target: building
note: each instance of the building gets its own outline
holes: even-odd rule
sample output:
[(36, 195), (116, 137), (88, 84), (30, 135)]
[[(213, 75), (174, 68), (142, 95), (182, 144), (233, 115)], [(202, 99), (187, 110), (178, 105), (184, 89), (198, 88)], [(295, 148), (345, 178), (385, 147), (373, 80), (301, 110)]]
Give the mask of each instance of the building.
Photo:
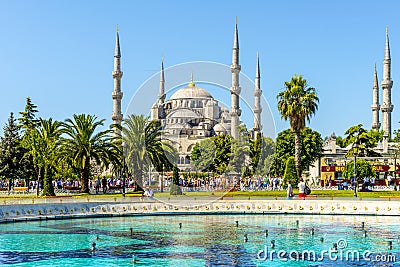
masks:
[[(232, 63), (230, 67), (232, 82), (230, 89), (231, 99), (231, 106), (229, 111), (227, 107), (222, 106), (208, 91), (196, 85), (193, 74), (187, 86), (178, 90), (168, 99), (166, 99), (165, 88), (165, 79), (164, 66), (164, 59), (162, 59), (161, 65), (159, 91), (157, 99), (151, 109), (151, 120), (158, 120), (162, 123), (163, 139), (169, 140), (175, 147), (179, 153), (178, 166), (181, 170), (190, 170), (190, 155), (195, 144), (206, 138), (221, 134), (229, 134), (234, 138), (238, 138), (238, 127), (242, 126), (246, 127), (240, 118), (242, 112), (240, 108), (240, 96), (241, 90), (239, 77), (241, 69), (239, 62), (239, 46), (238, 25), (236, 21), (234, 33), (234, 38), (232, 50)], [(120, 69), (120, 59), (121, 55), (120, 51), (118, 29), (117, 34), (116, 46), (114, 56), (114, 69), (113, 73), (114, 83), (114, 91), (112, 95), (114, 102), (114, 108), (112, 119), (115, 124), (120, 124), (122, 119), (121, 106), (122, 93), (121, 88), (121, 83), (122, 73)], [(260, 82), (260, 75), (259, 58), (257, 54), (256, 73), (254, 95), (254, 127), (248, 131), (252, 137), (256, 137), (262, 128), (261, 123), (261, 109), (260, 98), (262, 94)]]
[[(386, 27), (386, 38), (383, 63), (383, 78), (381, 83), (382, 91), (382, 103), (380, 103), (379, 93), (378, 77), (375, 63), (374, 70), (374, 75), (372, 93), (372, 120), (371, 129), (376, 130), (383, 130), (384, 134), (383, 139), (373, 150), (381, 155), (381, 157), (366, 158), (372, 165), (374, 170), (377, 174), (377, 178), (382, 181), (390, 173), (397, 174), (400, 170), (398, 155), (397, 143), (390, 142), (392, 128), (391, 123), (391, 114), (394, 107), (392, 103), (392, 91), (393, 82), (391, 78), (391, 60), (388, 29)], [(336, 144), (336, 137), (334, 133), (323, 143), (323, 157), (310, 168), (310, 175), (313, 177), (319, 177), (324, 181), (331, 179), (333, 180), (342, 179), (342, 174), (348, 161), (353, 160), (353, 157), (347, 159), (345, 155), (352, 148), (350, 144), (347, 148), (342, 148)], [(381, 124), (380, 117), (383, 119)]]
[[(238, 138), (238, 126), (246, 126), (240, 119), (241, 112), (239, 99), (241, 91), (239, 76), (241, 69), (239, 62), (239, 49), (238, 26), (236, 22), (232, 52), (233, 54), (231, 67), (232, 85), (230, 89), (231, 99), (231, 105), (230, 110), (223, 106), (206, 90), (196, 85), (192, 74), (191, 79), (187, 86), (176, 91), (170, 98), (166, 100), (165, 89), (164, 60), (161, 64), (160, 81), (160, 85), (158, 97), (151, 110), (151, 120), (160, 120), (163, 128), (163, 138), (169, 140), (176, 148), (179, 153), (178, 167), (182, 170), (190, 170), (190, 155), (195, 144), (206, 138), (221, 134), (229, 134), (234, 138)], [(260, 103), (260, 99), (262, 92), (260, 88), (260, 76), (259, 59), (257, 55), (255, 87), (254, 94), (255, 98), (254, 117), (254, 127), (248, 131), (254, 137), (262, 129), (260, 121), (262, 109)]]
[(389, 41), (388, 28), (386, 28), (386, 40), (384, 53), (383, 68), (383, 78), (381, 83), (383, 100), (382, 104), (379, 103), (379, 93), (378, 78), (375, 64), (374, 71), (373, 100), (373, 102), (371, 107), (372, 111), (372, 124), (371, 128), (375, 130), (380, 130), (381, 124), (379, 120), (379, 110), (382, 114), (382, 129), (384, 132), (384, 140), (387, 144), (391, 136), (392, 127), (391, 126), (391, 114), (394, 107), (391, 100), (392, 96), (391, 89), (392, 91), (393, 82), (391, 78), (391, 61), (390, 48)]

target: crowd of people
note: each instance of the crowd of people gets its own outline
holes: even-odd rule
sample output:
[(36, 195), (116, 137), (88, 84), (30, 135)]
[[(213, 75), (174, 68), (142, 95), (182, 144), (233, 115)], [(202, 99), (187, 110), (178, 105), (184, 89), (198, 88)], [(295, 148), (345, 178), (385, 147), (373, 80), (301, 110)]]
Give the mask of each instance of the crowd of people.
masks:
[[(217, 175), (218, 176), (184, 178), (182, 175), (179, 179), (179, 185), (183, 191), (189, 192), (194, 191), (225, 191), (233, 188), (242, 191), (254, 191), (267, 190), (271, 191), (278, 190), (286, 190), (289, 185), (285, 184), (282, 177), (270, 177), (266, 176), (248, 177), (228, 177)], [(89, 181), (89, 190), (97, 194), (101, 193), (114, 192), (122, 189), (124, 184), (126, 189), (134, 191), (138, 187), (134, 177), (130, 176), (125, 179), (112, 177), (96, 177)], [(33, 192), (39, 187), (40, 191), (43, 187), (43, 180), (32, 180), (27, 183), (21, 179), (7, 180), (9, 179), (0, 179), (0, 191), (9, 191), (16, 187), (28, 187), (28, 191)], [(310, 186), (321, 186), (325, 188), (331, 188), (336, 185), (338, 190), (348, 190), (354, 188), (354, 179), (337, 181), (334, 184), (332, 179), (322, 180), (317, 181), (315, 178), (308, 177), (304, 182)], [(155, 190), (159, 190), (162, 183), (164, 191), (167, 191), (172, 183), (172, 176), (162, 176), (149, 178), (145, 177), (143, 179), (142, 188), (151, 188)], [(81, 183), (79, 179), (69, 180), (58, 179), (53, 181), (53, 186), (56, 192), (79, 190), (81, 189)], [(368, 188), (374, 188), (376, 182), (374, 177), (365, 177), (363, 181), (363, 187)], [(388, 175), (386, 179), (387, 186), (393, 186), (396, 182), (392, 176)], [(298, 187), (298, 184), (289, 186), (294, 186)]]

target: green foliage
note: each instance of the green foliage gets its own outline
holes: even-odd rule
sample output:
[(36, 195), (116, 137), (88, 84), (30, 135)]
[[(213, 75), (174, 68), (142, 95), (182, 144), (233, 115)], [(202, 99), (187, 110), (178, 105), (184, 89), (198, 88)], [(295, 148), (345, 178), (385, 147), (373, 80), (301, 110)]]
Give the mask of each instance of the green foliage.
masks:
[(53, 176), (57, 168), (60, 157), (59, 151), (60, 143), (60, 137), (61, 133), (60, 129), (61, 123), (57, 121), (53, 121), (51, 118), (48, 120), (40, 119), (38, 125), (34, 128), (26, 132), (25, 137), (22, 143), (27, 150), (26, 156), (30, 157), (33, 161), (34, 166), (38, 174), (38, 181), (40, 178), (42, 169), (44, 172), (44, 185), (42, 194), (46, 196), (55, 196), (54, 189), (52, 184)]
[(399, 143), (400, 141), (400, 129), (397, 129), (396, 131), (395, 129), (393, 134), (394, 136), (391, 141), (394, 142)]
[(82, 193), (89, 193), (89, 179), (91, 175), (91, 165), (90, 161), (93, 160), (100, 166), (106, 167), (113, 161), (116, 165), (120, 157), (120, 146), (112, 137), (113, 131), (109, 129), (104, 131), (99, 131), (98, 128), (104, 125), (104, 120), (97, 120), (96, 116), (83, 114), (79, 115), (74, 115), (73, 120), (67, 119), (62, 125), (61, 132), (66, 136), (61, 138), (62, 156), (69, 164), (79, 172), (81, 181)]
[(368, 131), (364, 129), (362, 124), (357, 124), (359, 125), (351, 126), (345, 133), (346, 137), (342, 140), (345, 146), (352, 144), (352, 148), (347, 152), (346, 156), (349, 157), (353, 156), (355, 152), (358, 156), (369, 157), (376, 157), (381, 155), (373, 150), (377, 143), (382, 140), (383, 136), (383, 131), (379, 131), (373, 130)]
[(295, 164), (295, 160), (293, 156), (289, 156), (286, 162), (286, 166), (285, 171), (283, 178), (283, 184), (286, 185), (288, 180), (289, 181), (290, 181), (292, 186), (295, 187), (297, 187), (298, 183), (298, 178)]
[(336, 143), (339, 147), (343, 148), (347, 147), (346, 146), (343, 141), (343, 137), (339, 136), (337, 136), (336, 139)]
[(315, 88), (308, 86), (306, 80), (302, 76), (294, 75), (289, 82), (284, 82), (285, 88), (277, 95), (278, 105), (278, 109), (281, 114), (282, 119), (290, 121), (290, 128), (295, 134), (295, 149), (294, 153), (296, 164), (296, 169), (299, 176), (301, 176), (302, 167), (301, 158), (301, 140), (300, 131), (306, 126), (305, 121), (310, 121), (311, 116), (314, 115), (318, 107), (319, 98), (317, 96)]
[(272, 138), (262, 136), (261, 139), (261, 143), (260, 152), (258, 156), (258, 160), (257, 164), (253, 157), (253, 152), (258, 145), (254, 143), (259, 143), (257, 139), (251, 142), (250, 154), (252, 158), (252, 162), (253, 174), (258, 175), (267, 175), (269, 174), (272, 167), (274, 157), (275, 149), (275, 143)]
[(228, 167), (225, 171), (232, 173), (239, 173), (243, 176), (246, 169), (249, 156), (250, 148), (249, 136), (248, 133), (244, 127), (238, 127), (238, 138), (231, 141), (232, 146), (231, 149), (232, 153), (231, 154), (231, 158)]
[(172, 169), (172, 163), (176, 163), (178, 153), (171, 143), (161, 141), (161, 127), (160, 122), (155, 120), (149, 122), (148, 118), (143, 115), (130, 115), (123, 121), (122, 132), (122, 143), (124, 144), (123, 153), (129, 172), (133, 173), (133, 177), (140, 187), (142, 187), (142, 178), (144, 174), (145, 166), (150, 167), (152, 164), (159, 173), (163, 170), (168, 170)]
[[(18, 120), (18, 124), (22, 132), (22, 140), (26, 139), (26, 138), (30, 131), (34, 130), (38, 125), (39, 121), (36, 117), (37, 110), (37, 106), (32, 103), (30, 97), (26, 97), (26, 105), (24, 111), (18, 113), (22, 116)], [(26, 182), (28, 183), (28, 180), (33, 179), (36, 174), (37, 176), (37, 170), (35, 170), (35, 166), (32, 158), (27, 148), (23, 148), (24, 156), (20, 163), (21, 167), (22, 176), (26, 178)]]
[[(306, 170), (321, 156), (322, 150), (323, 141), (321, 136), (318, 132), (306, 127), (300, 132), (301, 140), (301, 144), (300, 148), (301, 152), (301, 166), (302, 171)], [(295, 139), (294, 134), (291, 130), (287, 129), (279, 133), (276, 142), (276, 147), (271, 171), (274, 175), (279, 176), (283, 175), (284, 173), (286, 162), (289, 157), (294, 155), (295, 147), (294, 141)]]
[(20, 112), (21, 117), (18, 119), (19, 123), (19, 125), (24, 133), (33, 129), (39, 124), (39, 120), (35, 117), (37, 116), (34, 114), (38, 112), (37, 107), (36, 105), (32, 103), (30, 97), (26, 97), (26, 105), (24, 111)]
[(8, 123), (4, 128), (4, 136), (0, 138), (0, 175), (6, 177), (4, 178), (13, 179), (17, 178), (21, 176), (21, 167), (20, 163), (23, 157), (24, 152), (21, 146), (21, 138), (19, 134), (19, 128), (14, 118), (13, 113), (10, 113), (10, 118), (9, 116)]
[[(356, 162), (356, 172), (357, 182), (362, 184), (364, 177), (370, 177), (375, 176), (372, 166), (367, 160), (361, 159), (357, 159)], [(354, 177), (354, 160), (350, 161), (346, 164), (345, 172), (344, 170), (343, 175), (343, 176), (348, 179)]]
[(179, 175), (178, 168), (175, 166), (173, 166), (172, 184), (170, 186), (170, 195), (182, 195), (182, 192), (180, 187), (179, 186)]
[(219, 135), (203, 140), (195, 145), (192, 150), (191, 157), (191, 164), (199, 170), (204, 171), (217, 172), (215, 173), (221, 174), (225, 172), (227, 167), (229, 164), (232, 150), (231, 146), (232, 140), (229, 135)]
[(204, 139), (198, 143), (194, 146), (191, 155), (191, 164), (196, 170), (200, 171), (204, 171), (208, 170), (215, 157), (216, 153), (216, 146), (213, 140), (211, 139)]
[(172, 180), (172, 184), (179, 185), (179, 171), (177, 167), (175, 166), (173, 166), (172, 171), (173, 169)]

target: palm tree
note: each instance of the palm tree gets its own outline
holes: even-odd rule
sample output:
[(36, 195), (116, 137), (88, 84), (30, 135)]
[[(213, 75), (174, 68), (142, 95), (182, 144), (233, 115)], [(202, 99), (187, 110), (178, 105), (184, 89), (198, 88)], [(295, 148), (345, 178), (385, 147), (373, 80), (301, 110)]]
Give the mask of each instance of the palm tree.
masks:
[(80, 175), (81, 183), (81, 192), (85, 193), (89, 193), (89, 180), (91, 169), (91, 160), (93, 160), (99, 165), (106, 167), (108, 166), (110, 162), (117, 162), (120, 151), (118, 143), (112, 136), (112, 130), (98, 131), (98, 127), (103, 126), (105, 120), (97, 120), (96, 116), (83, 114), (79, 115), (74, 115), (73, 120), (67, 119), (62, 125), (61, 133), (66, 134), (67, 138), (61, 138), (63, 158), (68, 159), (69, 164), (75, 168), (76, 168)]
[(143, 115), (130, 115), (123, 121), (122, 132), (122, 140), (124, 151), (124, 155), (129, 171), (133, 173), (134, 178), (138, 186), (142, 188), (142, 178), (145, 166), (151, 168), (151, 164), (160, 173), (165, 166), (168, 169), (172, 168), (171, 160), (173, 163), (177, 153), (170, 143), (161, 141), (161, 126), (160, 122), (155, 120), (150, 121)]
[[(38, 175), (38, 184), (43, 174), (43, 182), (44, 182), (42, 195), (47, 196), (53, 196), (55, 195), (52, 183), (52, 178), (58, 159), (58, 151), (61, 132), (60, 131), (61, 122), (53, 121), (52, 118), (47, 120), (40, 118), (37, 125), (28, 132), (23, 142), (24, 147), (27, 149), (27, 153), (24, 155), (32, 158)], [(37, 186), (37, 196), (39, 193), (39, 186)]]
[(314, 115), (318, 107), (319, 100), (316, 94), (316, 89), (307, 85), (307, 81), (300, 75), (294, 75), (290, 82), (284, 82), (285, 88), (277, 95), (278, 105), (278, 109), (281, 114), (282, 119), (286, 120), (290, 119), (290, 128), (295, 134), (295, 159), (297, 175), (301, 178), (301, 172), (300, 163), (301, 159), (300, 148), (301, 143), (300, 136), (300, 132), (305, 126), (305, 120), (309, 122), (312, 115)]

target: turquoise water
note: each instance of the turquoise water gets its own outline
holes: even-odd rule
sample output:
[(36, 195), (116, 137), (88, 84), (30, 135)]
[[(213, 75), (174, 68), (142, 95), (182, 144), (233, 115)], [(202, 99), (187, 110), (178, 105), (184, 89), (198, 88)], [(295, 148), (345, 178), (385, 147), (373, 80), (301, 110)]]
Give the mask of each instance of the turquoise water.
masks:
[[(79, 219), (67, 220), (20, 222), (0, 225), (0, 266), (14, 266), (188, 266), (192, 267), (199, 266), (400, 266), (400, 220), (396, 217), (390, 217), (279, 215), (181, 215), (177, 216), (145, 216)], [(334, 243), (340, 247), (336, 252), (322, 254), (322, 251), (331, 249)], [(308, 253), (315, 252), (315, 258), (301, 257), (304, 251)], [(359, 260), (352, 254), (346, 257), (346, 253), (357, 253), (361, 256)], [(96, 251), (91, 252), (92, 242), (96, 242)], [(364, 260), (362, 256), (365, 251), (371, 251)], [(388, 248), (388, 241), (392, 241), (392, 249)], [(275, 248), (270, 246), (272, 240), (275, 240)], [(278, 253), (281, 249), (283, 257), (278, 258)], [(376, 262), (377, 256), (385, 261)], [(363, 221), (365, 226), (363, 231), (361, 224)], [(264, 234), (268, 229), (268, 237)], [(367, 236), (363, 236), (365, 229)], [(132, 261), (133, 254), (136, 260)], [(244, 240), (246, 234), (248, 239)]]

